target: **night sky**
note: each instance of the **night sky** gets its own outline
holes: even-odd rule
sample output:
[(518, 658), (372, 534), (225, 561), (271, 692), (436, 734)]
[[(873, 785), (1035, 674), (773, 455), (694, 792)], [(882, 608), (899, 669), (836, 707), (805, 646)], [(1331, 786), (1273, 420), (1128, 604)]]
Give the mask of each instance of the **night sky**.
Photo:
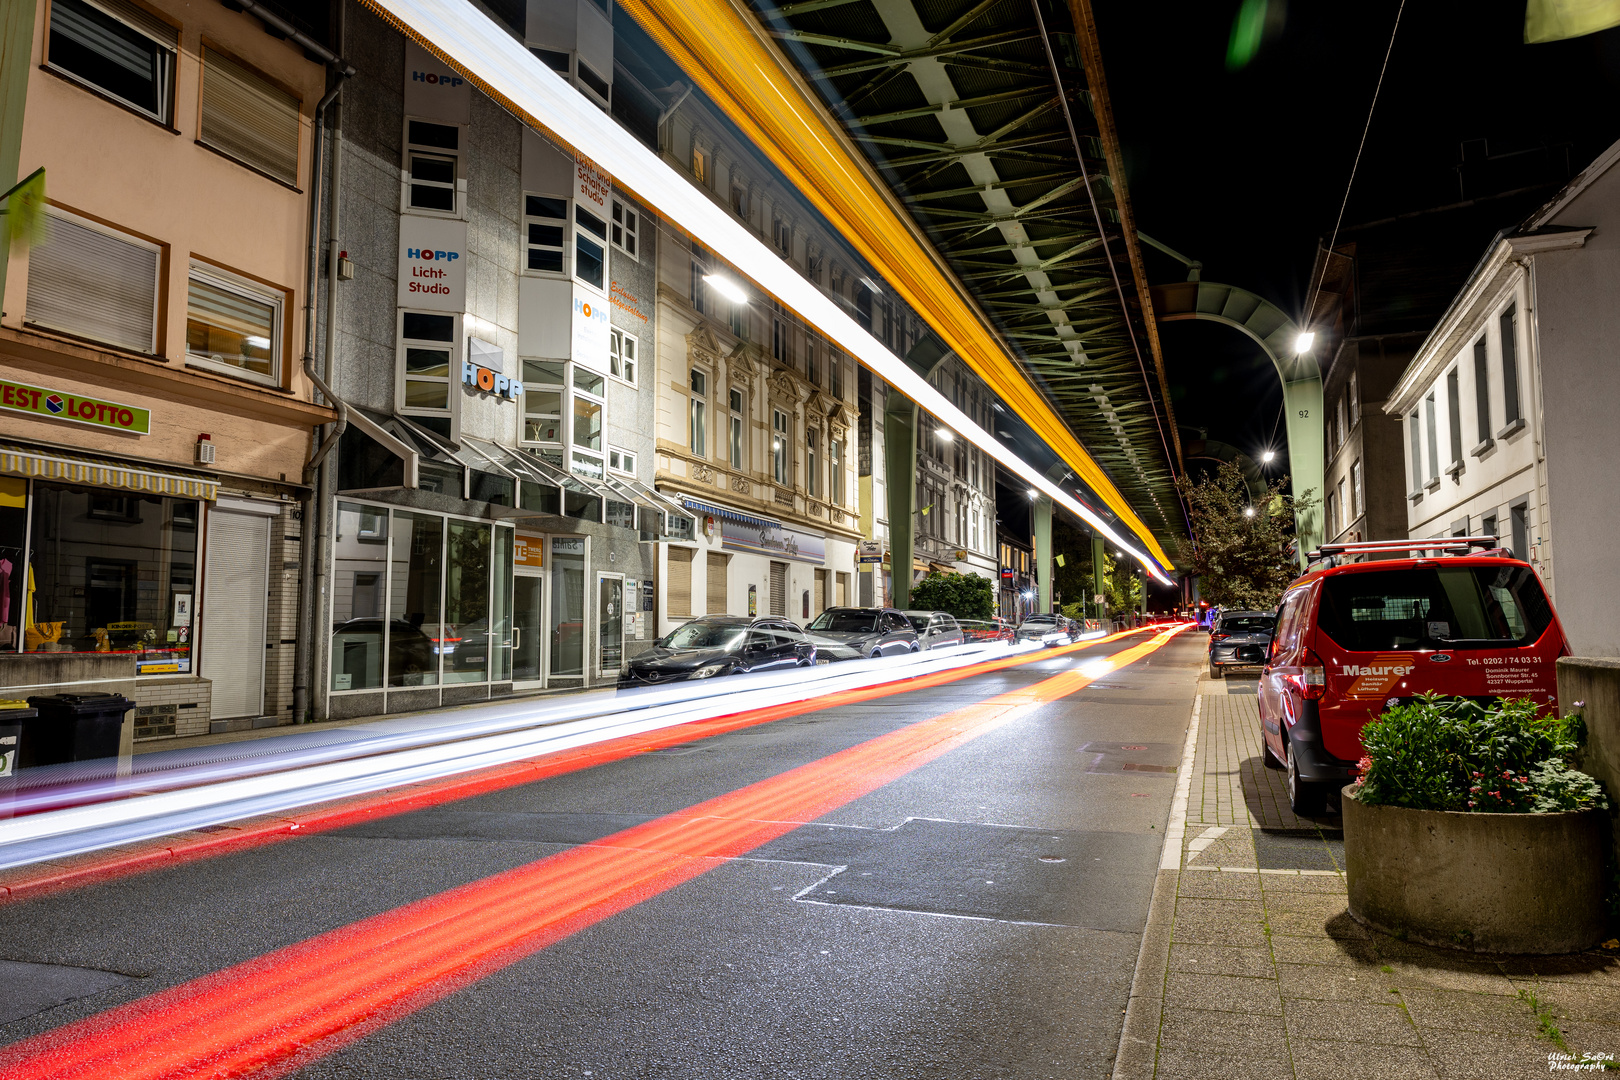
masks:
[[(1229, 68), (1228, 47), (1240, 0), (1095, 0), (1103, 53), (1138, 224), (1143, 232), (1204, 264), (1203, 279), (1252, 288), (1295, 316), (1301, 312), (1316, 246), (1332, 231), (1395, 18), (1398, 0), (1364, 0), (1351, 4), (1271, 0), (1261, 46), (1245, 66)], [(1516, 223), (1527, 200), (1534, 206), (1620, 136), (1620, 29), (1566, 42), (1523, 45), (1524, 0), (1408, 0), (1347, 209), (1344, 227), (1528, 187), (1541, 190), (1493, 202), (1467, 243), (1471, 263), (1496, 229)], [(1238, 332), (1206, 322), (1164, 326), (1163, 337), (1183, 439), (1193, 427), (1255, 454), (1276, 434), (1281, 397), (1271, 364)], [(1154, 282), (1184, 280), (1184, 266), (1145, 247)]]

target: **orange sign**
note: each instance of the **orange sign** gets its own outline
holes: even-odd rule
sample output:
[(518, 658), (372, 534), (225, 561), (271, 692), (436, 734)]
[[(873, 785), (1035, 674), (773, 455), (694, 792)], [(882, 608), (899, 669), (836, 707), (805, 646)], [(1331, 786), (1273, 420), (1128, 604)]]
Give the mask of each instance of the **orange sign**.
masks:
[(1414, 671), (1414, 664), (1410, 653), (1396, 652), (1377, 654), (1368, 665), (1342, 664), (1342, 672), (1334, 673), (1355, 679), (1348, 691), (1350, 697), (1379, 697), (1388, 695), (1395, 687), (1399, 680)]
[(515, 537), (514, 556), (514, 565), (518, 567), (542, 568), (544, 564), (544, 537), (518, 532)]

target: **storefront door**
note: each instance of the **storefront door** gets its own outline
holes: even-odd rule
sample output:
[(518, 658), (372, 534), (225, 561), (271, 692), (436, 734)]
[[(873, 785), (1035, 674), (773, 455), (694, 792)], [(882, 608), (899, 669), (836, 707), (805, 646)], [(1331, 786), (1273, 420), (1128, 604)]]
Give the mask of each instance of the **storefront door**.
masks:
[(585, 674), (586, 612), (586, 539), (582, 537), (553, 537), (551, 543), (551, 564), (549, 574), (551, 581), (550, 611), (548, 629), (550, 644), (549, 680), (566, 679), (565, 685), (579, 685)]
[(598, 601), (598, 621), (600, 673), (605, 676), (620, 674), (623, 663), (624, 628), (624, 580), (622, 575), (599, 574), (597, 583)]
[(544, 678), (543, 665), (545, 633), (543, 598), (544, 580), (543, 574), (519, 570), (514, 578), (513, 635), (513, 680), (517, 685), (538, 683)]

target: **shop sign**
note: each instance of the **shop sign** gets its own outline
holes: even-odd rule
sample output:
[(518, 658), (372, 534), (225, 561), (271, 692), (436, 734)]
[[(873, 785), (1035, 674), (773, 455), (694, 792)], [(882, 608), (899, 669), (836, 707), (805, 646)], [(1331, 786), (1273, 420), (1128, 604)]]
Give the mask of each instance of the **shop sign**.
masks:
[(65, 420), (101, 428), (144, 435), (150, 433), (150, 411), (114, 402), (18, 383), (9, 383), (0, 388), (0, 407), (45, 418)]
[(571, 359), (605, 375), (609, 370), (609, 328), (608, 303), (597, 294), (576, 285), (574, 289), (571, 322)]
[(456, 312), (465, 311), (467, 226), (465, 221), (408, 216), (401, 218), (397, 299), (400, 306), (414, 309)]
[(820, 564), (824, 561), (824, 536), (777, 525), (754, 525), (725, 520), (721, 522), (722, 544), (724, 548), (760, 553), (774, 557)]
[(575, 163), (576, 177), (576, 196), (579, 200), (595, 210), (598, 217), (606, 221), (609, 215), (608, 202), (611, 185), (611, 178), (591, 161), (580, 157)]
[(462, 380), (465, 385), (485, 393), (490, 393), (514, 401), (523, 391), (522, 383), (507, 376), (484, 367), (476, 366), (469, 362), (462, 362)]
[(857, 562), (861, 564), (875, 564), (884, 562), (884, 547), (882, 541), (876, 540), (861, 540), (858, 546)]
[(544, 564), (544, 538), (519, 532), (515, 534), (514, 565), (521, 567), (543, 568)]

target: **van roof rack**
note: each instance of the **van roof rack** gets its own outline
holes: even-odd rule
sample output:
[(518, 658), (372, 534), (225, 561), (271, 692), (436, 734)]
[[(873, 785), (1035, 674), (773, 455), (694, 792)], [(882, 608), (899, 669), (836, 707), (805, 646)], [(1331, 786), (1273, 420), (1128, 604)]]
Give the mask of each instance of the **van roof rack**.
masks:
[(1449, 556), (1469, 554), (1478, 548), (1511, 556), (1511, 552), (1499, 546), (1497, 536), (1463, 536), (1422, 539), (1411, 539), (1325, 544), (1307, 554), (1308, 563), (1324, 562), (1329, 566), (1336, 565), (1341, 557), (1348, 555), (1371, 554), (1389, 554), (1412, 551), (1434, 552)]

